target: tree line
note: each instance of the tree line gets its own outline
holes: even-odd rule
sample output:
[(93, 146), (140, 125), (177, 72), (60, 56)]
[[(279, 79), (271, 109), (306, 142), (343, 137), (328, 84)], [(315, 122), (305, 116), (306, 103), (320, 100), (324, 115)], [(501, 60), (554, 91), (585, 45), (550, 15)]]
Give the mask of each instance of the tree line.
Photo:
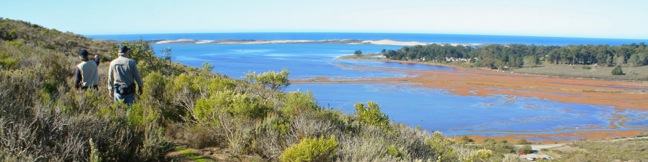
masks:
[(445, 63), (452, 62), (465, 62), (477, 66), (501, 69), (516, 68), (527, 66), (536, 66), (542, 64), (552, 64), (587, 65), (614, 66), (620, 65), (639, 66), (648, 65), (648, 46), (644, 43), (636, 43), (616, 46), (604, 45), (584, 45), (550, 46), (514, 44), (508, 45), (496, 44), (490, 45), (476, 46), (437, 44), (409, 46), (396, 50), (384, 50), (381, 52), (386, 58), (396, 60), (419, 61), (424, 61)]

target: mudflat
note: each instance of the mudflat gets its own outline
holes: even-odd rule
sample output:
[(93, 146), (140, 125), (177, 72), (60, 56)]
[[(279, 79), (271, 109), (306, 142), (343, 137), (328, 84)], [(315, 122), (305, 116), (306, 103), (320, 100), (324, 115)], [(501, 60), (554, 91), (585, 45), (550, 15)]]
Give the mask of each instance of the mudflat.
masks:
[(542, 75), (501, 72), (479, 69), (457, 68), (455, 71), (420, 71), (412, 72), (417, 76), (409, 78), (388, 78), (392, 81), (413, 83), (421, 86), (445, 89), (456, 94), (463, 95), (492, 95), (499, 94), (541, 98), (563, 102), (603, 105), (608, 105), (620, 109), (627, 109), (648, 110), (648, 82), (644, 81), (623, 81), (601, 80), (557, 77)]
[[(317, 78), (305, 80), (296, 80), (295, 83), (369, 83), (373, 82), (378, 83), (396, 83), (411, 84), (425, 87), (443, 89), (458, 95), (476, 95), (480, 96), (493, 95), (509, 95), (540, 98), (562, 102), (611, 106), (618, 109), (648, 110), (648, 81), (606, 80), (583, 78), (567, 77), (533, 74), (516, 73), (505, 71), (499, 71), (476, 68), (452, 67), (455, 69), (450, 71), (442, 70), (409, 70), (403, 71), (411, 75), (409, 77), (389, 78), (336, 79), (326, 78)], [(406, 64), (412, 64), (412, 62), (400, 62)]]

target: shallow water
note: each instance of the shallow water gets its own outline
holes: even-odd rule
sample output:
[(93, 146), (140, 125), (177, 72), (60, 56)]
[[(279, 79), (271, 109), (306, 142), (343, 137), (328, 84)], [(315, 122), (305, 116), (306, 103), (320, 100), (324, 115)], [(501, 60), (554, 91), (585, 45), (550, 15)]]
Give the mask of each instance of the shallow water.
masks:
[[(353, 114), (353, 104), (361, 102), (373, 101), (378, 103), (382, 109), (392, 120), (432, 131), (440, 131), (448, 135), (496, 135), (514, 133), (557, 133), (584, 130), (608, 130), (610, 125), (616, 125), (618, 130), (648, 127), (648, 113), (637, 111), (619, 111), (610, 107), (581, 104), (570, 104), (534, 98), (498, 95), (494, 96), (462, 96), (451, 94), (444, 90), (425, 88), (403, 84), (392, 85), (388, 84), (366, 84), (292, 84), (285, 91), (305, 91), (312, 92), (320, 105), (341, 110), (349, 114)], [(357, 50), (367, 53), (379, 52), (383, 49), (397, 49), (401, 46), (385, 45), (356, 44), (214, 44), (173, 43), (169, 44), (152, 44), (158, 56), (164, 48), (172, 48), (172, 60), (198, 68), (204, 63), (214, 64), (214, 71), (236, 78), (241, 78), (245, 73), (253, 71), (260, 72), (271, 70), (278, 71), (284, 69), (290, 70), (290, 79), (302, 79), (322, 77), (334, 78), (401, 77), (408, 76), (403, 70), (453, 70), (447, 67), (425, 65), (346, 60), (336, 60), (337, 57), (350, 54)], [(543, 42), (547, 44), (617, 44), (630, 42), (630, 40), (526, 37), (447, 35), (375, 34), (284, 34), (254, 33), (252, 34), (178, 34), (94, 36), (98, 39), (131, 40), (136, 39), (155, 40), (189, 38), (198, 40), (205, 39), (243, 39), (276, 40), (302, 39), (309, 40), (338, 39), (362, 39), (367, 40), (390, 39), (400, 41), (428, 41), (466, 43), (530, 43)], [(620, 124), (613, 120), (616, 116), (623, 116), (628, 120)]]

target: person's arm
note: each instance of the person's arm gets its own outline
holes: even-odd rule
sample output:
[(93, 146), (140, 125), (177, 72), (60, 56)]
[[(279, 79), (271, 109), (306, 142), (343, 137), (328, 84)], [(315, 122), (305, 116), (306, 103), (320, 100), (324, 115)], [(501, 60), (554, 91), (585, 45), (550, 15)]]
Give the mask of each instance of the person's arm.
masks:
[(95, 55), (94, 60), (97, 66), (99, 66), (100, 62), (100, 56), (99, 55)]
[(114, 80), (113, 75), (113, 65), (112, 63), (109, 65), (109, 69), (107, 77), (108, 77), (107, 79), (108, 83), (107, 87), (110, 93), (110, 96), (113, 96), (113, 78)]
[(137, 83), (138, 89), (139, 94), (141, 95), (143, 91), (143, 82), (139, 73), (138, 68), (137, 70), (137, 65), (136, 61), (133, 61), (133, 64), (131, 64), (133, 71), (133, 80), (134, 78)]
[(77, 67), (76, 67), (74, 72), (75, 78), (74, 84), (75, 82), (75, 88), (78, 89), (80, 88), (82, 80), (81, 72), (79, 68)]

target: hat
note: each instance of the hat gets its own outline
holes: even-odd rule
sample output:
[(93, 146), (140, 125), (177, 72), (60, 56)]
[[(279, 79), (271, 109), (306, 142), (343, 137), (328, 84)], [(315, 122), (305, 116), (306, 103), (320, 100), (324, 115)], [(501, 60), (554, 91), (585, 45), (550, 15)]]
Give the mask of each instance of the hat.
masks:
[(121, 53), (125, 53), (131, 50), (126, 46), (122, 46), (120, 47), (118, 52)]
[(89, 53), (88, 52), (86, 49), (81, 49), (79, 52), (79, 56), (83, 57), (87, 57)]

